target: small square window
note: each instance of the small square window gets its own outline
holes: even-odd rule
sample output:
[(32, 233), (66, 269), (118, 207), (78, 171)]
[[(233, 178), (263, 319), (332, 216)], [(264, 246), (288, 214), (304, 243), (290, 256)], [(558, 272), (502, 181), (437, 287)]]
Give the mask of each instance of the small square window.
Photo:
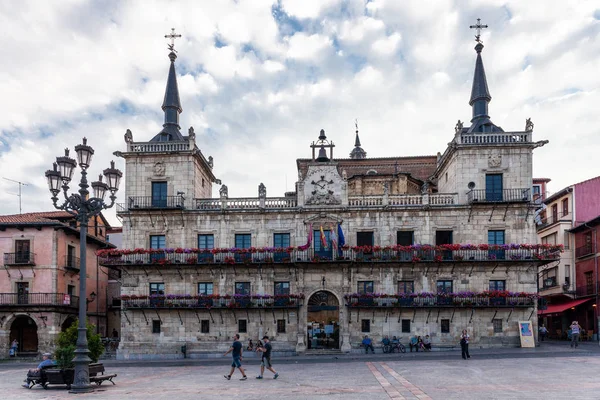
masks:
[(371, 332), (370, 331), (370, 319), (364, 319), (362, 320), (361, 321), (361, 331), (367, 333)]
[(502, 319), (493, 319), (493, 327), (494, 333), (501, 333), (503, 332)]
[(209, 333), (210, 329), (210, 325), (209, 320), (201, 320), (201, 333)]
[(277, 333), (285, 333), (286, 331), (286, 323), (285, 319), (280, 319), (278, 320), (277, 321)]
[(450, 320), (448, 319), (442, 319), (441, 322), (441, 333), (450, 333)]
[(401, 329), (402, 333), (410, 333), (411, 331), (411, 320), (409, 319), (402, 319), (401, 324), (402, 324), (402, 328)]
[(239, 319), (241, 320), (238, 320), (238, 333), (247, 333), (247, 320), (243, 319)]
[(152, 333), (156, 333), (157, 334), (161, 333), (161, 321), (159, 320), (153, 320), (152, 323)]

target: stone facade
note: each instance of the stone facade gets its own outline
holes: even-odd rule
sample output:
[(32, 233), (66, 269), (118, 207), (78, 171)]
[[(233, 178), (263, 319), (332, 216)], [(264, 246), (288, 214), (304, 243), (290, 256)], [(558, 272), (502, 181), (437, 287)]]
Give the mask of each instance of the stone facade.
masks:
[[(166, 124), (171, 136), (160, 134), (148, 142), (133, 142), (130, 132), (125, 152), (116, 152), (126, 161), (126, 197), (118, 212), (123, 221), (123, 252), (101, 254), (103, 264), (122, 270), (120, 359), (175, 358), (186, 356), (199, 357), (226, 351), (234, 333), (240, 332), (244, 341), (270, 335), (278, 352), (298, 353), (322, 349), (359, 352), (363, 335), (368, 334), (378, 343), (384, 335), (409, 337), (431, 335), (433, 346), (457, 346), (461, 329), (468, 329), (475, 346), (513, 346), (519, 343), (518, 321), (531, 320), (537, 333), (536, 312), (537, 268), (558, 258), (557, 250), (526, 245), (537, 242), (531, 190), (533, 149), (546, 143), (533, 141), (533, 131), (505, 132), (486, 116), (489, 97), (480, 53), (483, 47), (479, 42), (473, 95), (473, 125), (465, 129), (459, 120), (453, 138), (444, 152), (434, 156), (367, 158), (363, 149), (359, 158), (334, 159), (332, 146), (322, 129), (318, 140), (310, 145), (312, 158), (297, 160), (298, 176), (294, 191), (282, 197), (266, 197), (267, 189), (260, 183), (257, 198), (229, 198), (227, 185), (221, 185), (218, 198), (211, 198), (212, 183), (221, 183), (213, 174), (213, 158), (206, 160), (195, 144), (195, 135), (181, 136), (175, 112), (181, 112), (180, 103), (164, 106)], [(167, 94), (177, 91), (172, 56)]]

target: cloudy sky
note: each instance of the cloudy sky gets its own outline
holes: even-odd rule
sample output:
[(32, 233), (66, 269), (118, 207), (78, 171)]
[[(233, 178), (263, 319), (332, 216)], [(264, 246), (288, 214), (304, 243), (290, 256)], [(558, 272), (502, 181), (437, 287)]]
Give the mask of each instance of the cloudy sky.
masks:
[[(66, 146), (72, 148), (85, 136), (97, 152), (90, 171), (93, 177), (113, 159), (113, 151), (124, 150), (123, 133), (130, 128), (136, 141), (148, 140), (160, 131), (163, 117), (161, 109), (169, 63), (164, 35), (173, 27), (184, 36), (176, 42), (178, 79), (183, 110), (181, 123), (184, 134), (193, 125), (202, 152), (215, 158), (214, 174), (228, 185), (230, 197), (256, 196), (259, 182), (266, 184), (268, 196), (280, 196), (293, 189), (296, 177), (295, 159), (311, 156), (309, 145), (323, 128), (336, 145), (334, 156), (347, 157), (354, 144), (354, 120), (358, 120), (362, 144), (369, 157), (431, 155), (444, 151), (453, 136), (456, 120), (470, 121), (469, 99), (475, 58), (473, 30), (468, 29), (479, 18), (490, 27), (482, 33), (484, 62), (491, 94), (490, 115), (505, 131), (523, 131), (526, 117), (535, 123), (534, 140), (548, 139), (551, 143), (534, 151), (534, 177), (551, 177), (550, 192), (600, 174), (596, 157), (600, 154), (600, 3), (596, 1), (529, 1), (318, 0), (88, 1), (84, 0), (20, 1), (0, 0), (0, 47), (4, 55), (0, 68), (0, 168), (2, 177), (24, 182), (22, 202), (24, 212), (52, 209), (43, 173)], [(18, 213), (17, 184), (0, 178), (0, 214)], [(115, 159), (119, 168), (124, 169), (123, 159)]]

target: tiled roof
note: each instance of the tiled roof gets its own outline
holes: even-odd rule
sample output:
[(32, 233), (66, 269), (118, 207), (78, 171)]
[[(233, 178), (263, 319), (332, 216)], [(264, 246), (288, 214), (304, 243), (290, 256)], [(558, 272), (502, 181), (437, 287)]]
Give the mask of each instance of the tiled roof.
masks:
[(41, 212), (20, 214), (8, 215), (0, 215), (0, 224), (18, 224), (55, 223), (61, 220), (69, 218), (73, 218), (73, 216), (67, 212), (63, 211), (54, 211), (50, 212)]

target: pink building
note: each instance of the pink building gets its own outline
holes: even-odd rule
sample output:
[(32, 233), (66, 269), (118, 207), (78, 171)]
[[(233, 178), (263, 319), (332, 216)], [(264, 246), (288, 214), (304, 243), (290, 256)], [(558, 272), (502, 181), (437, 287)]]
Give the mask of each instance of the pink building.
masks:
[[(540, 295), (548, 302), (548, 309), (538, 311), (540, 323), (544, 323), (552, 336), (566, 338), (568, 327), (579, 314), (580, 322), (585, 321), (584, 328), (592, 332), (596, 324), (595, 301), (586, 301), (596, 296), (596, 283), (590, 286), (590, 282), (598, 282), (596, 271), (589, 268), (591, 253), (581, 256), (579, 247), (583, 245), (577, 242), (574, 233), (588, 231), (589, 221), (595, 220), (600, 214), (600, 176), (566, 187), (543, 200), (543, 209), (538, 210), (539, 215), (536, 219), (538, 239), (541, 243), (555, 245), (562, 244), (566, 250), (561, 254), (560, 262), (546, 265), (540, 268), (538, 276)], [(588, 288), (593, 288), (593, 292), (588, 292)]]
[[(4, 258), (0, 275), (0, 354), (7, 355), (11, 342), (18, 340), (18, 355), (36, 355), (41, 351), (52, 351), (57, 334), (77, 319), (79, 295), (79, 262), (80, 258), (79, 228), (74, 217), (67, 212), (57, 211), (0, 216), (0, 252)], [(99, 333), (106, 336), (106, 297), (108, 276), (105, 268), (99, 267), (95, 253), (99, 248), (114, 247), (105, 240), (106, 229), (110, 227), (101, 214), (89, 221), (87, 244), (87, 294), (89, 322), (97, 325)]]

